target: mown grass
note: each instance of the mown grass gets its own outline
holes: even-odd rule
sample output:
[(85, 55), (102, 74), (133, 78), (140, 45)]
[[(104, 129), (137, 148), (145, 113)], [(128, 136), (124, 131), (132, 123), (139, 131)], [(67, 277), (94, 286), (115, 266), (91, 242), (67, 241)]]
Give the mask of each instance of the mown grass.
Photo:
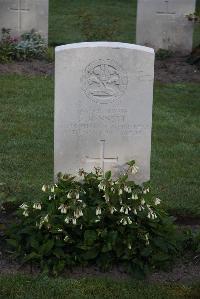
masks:
[[(90, 41), (99, 40), (104, 40), (126, 42), (133, 43), (135, 42), (136, 34), (137, 0), (72, 0), (50, 0), (49, 29), (49, 41), (50, 45), (57, 45), (69, 43), (85, 41), (89, 39)], [(200, 24), (195, 25), (194, 38), (194, 46), (197, 46), (200, 42)], [(197, 10), (200, 10), (200, 0), (197, 0)]]
[[(93, 40), (104, 40), (111, 36), (107, 33), (114, 28), (114, 34), (112, 34), (112, 40), (128, 42), (133, 43), (135, 39), (136, 23), (136, 7), (137, 3), (136, 0), (84, 0), (85, 1), (79, 0), (50, 0), (49, 40), (50, 44), (55, 45), (76, 42), (85, 41), (87, 34), (83, 33), (86, 31), (83, 28), (89, 17), (91, 24), (88, 29), (92, 41)], [(99, 36), (99, 32), (101, 32), (101, 36)]]
[(32, 278), (27, 276), (15, 275), (6, 275), (4, 276), (0, 276), (0, 299), (56, 299), (74, 299), (78, 298), (83, 299), (101, 299), (105, 298), (114, 299), (163, 299), (196, 298), (198, 296), (200, 289), (198, 285), (193, 287), (181, 285), (176, 285), (172, 286), (168, 285), (151, 284), (133, 281), (116, 281), (104, 278), (62, 279), (63, 278), (56, 279), (52, 279), (45, 277)]
[(200, 124), (199, 120), (200, 110), (200, 86), (196, 84), (157, 84), (155, 89), (153, 121), (152, 156), (152, 161), (151, 165), (152, 173), (152, 183), (154, 188), (163, 199), (167, 208), (175, 211), (179, 214), (200, 215), (199, 195), (200, 185), (199, 180), (200, 178), (198, 160), (199, 162), (200, 144), (199, 140), (200, 132)]
[[(39, 194), (42, 184), (51, 182), (53, 177), (53, 84), (53, 79), (49, 77), (29, 77), (13, 75), (0, 76), (0, 108), (1, 112), (0, 123), (1, 130), (0, 139), (0, 182), (4, 182), (11, 186), (11, 195), (15, 195), (22, 200), (26, 198), (33, 199)], [(178, 214), (200, 215), (199, 198), (199, 190), (200, 186), (198, 161), (199, 157), (200, 147), (199, 138), (200, 134), (199, 117), (200, 107), (199, 103), (200, 99), (200, 86), (197, 84), (156, 84), (155, 89), (154, 104), (151, 175), (153, 187), (157, 195), (161, 197), (168, 210), (176, 210)]]
[(0, 126), (1, 130), (0, 139), (0, 181), (8, 184), (11, 189), (11, 195), (23, 199), (27, 197), (34, 198), (34, 194), (38, 194), (38, 188), (43, 182), (52, 180), (53, 174), (53, 80), (45, 77), (32, 77), (14, 76), (0, 76), (0, 105), (1, 109)]

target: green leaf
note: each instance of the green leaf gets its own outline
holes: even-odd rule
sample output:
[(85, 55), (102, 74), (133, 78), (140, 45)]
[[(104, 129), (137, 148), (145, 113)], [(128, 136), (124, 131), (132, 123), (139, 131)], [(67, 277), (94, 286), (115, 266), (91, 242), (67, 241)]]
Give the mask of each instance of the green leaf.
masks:
[(91, 248), (93, 249), (89, 250), (83, 254), (82, 253), (82, 257), (84, 258), (84, 260), (88, 261), (86, 260), (91, 260), (96, 258), (99, 252), (98, 251), (96, 248)]
[(91, 230), (86, 230), (84, 234), (84, 238), (85, 244), (90, 246), (93, 245), (97, 238), (97, 233), (95, 231)]
[(39, 252), (43, 255), (47, 255), (52, 249), (54, 245), (54, 240), (48, 240), (47, 242), (42, 245)]
[(152, 251), (150, 247), (148, 247), (144, 248), (141, 252), (141, 255), (145, 257), (146, 257), (150, 255), (151, 255)]
[(118, 232), (116, 231), (110, 231), (108, 234), (108, 238), (110, 242), (114, 245), (117, 240), (118, 234)]
[(18, 246), (18, 244), (16, 240), (14, 239), (8, 239), (6, 240), (8, 244), (12, 247), (17, 248)]
[(57, 249), (53, 250), (53, 255), (54, 255), (58, 258), (66, 256), (65, 255), (65, 254), (64, 250), (60, 248), (55, 248)]
[(102, 249), (102, 252), (105, 252), (103, 253), (108, 252), (112, 250), (112, 244), (110, 243), (108, 243), (104, 245)]
[(39, 243), (35, 238), (31, 238), (30, 243), (31, 247), (32, 247), (37, 250), (38, 248), (39, 250)]
[(66, 264), (65, 260), (61, 260), (56, 264), (54, 265), (53, 270), (56, 274), (62, 271), (64, 268)]
[(159, 248), (163, 250), (164, 252), (168, 252), (168, 247), (166, 243), (166, 240), (164, 240), (160, 238), (155, 238), (154, 240), (153, 238), (153, 243)]
[(157, 253), (153, 258), (153, 260), (159, 262), (163, 262), (169, 260), (169, 256), (163, 253)]
[(35, 252), (33, 252), (25, 256), (24, 261), (25, 262), (27, 262), (33, 260), (38, 260), (42, 257), (40, 255)]
[(128, 175), (126, 174), (124, 175), (120, 178), (121, 182), (126, 182), (127, 178), (128, 180)]
[(135, 160), (132, 160), (128, 162), (127, 161), (127, 165), (131, 166), (135, 165)]
[(107, 171), (105, 174), (105, 179), (108, 180), (110, 179), (112, 174), (111, 171)]

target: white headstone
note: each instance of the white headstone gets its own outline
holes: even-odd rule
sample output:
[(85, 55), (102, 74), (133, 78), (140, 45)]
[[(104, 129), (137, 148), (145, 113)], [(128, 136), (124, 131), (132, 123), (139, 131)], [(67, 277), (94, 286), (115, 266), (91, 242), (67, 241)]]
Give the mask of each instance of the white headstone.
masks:
[(44, 38), (48, 39), (48, 6), (49, 0), (0, 0), (0, 38), (1, 36), (1, 32), (2, 28), (11, 29), (11, 36), (18, 36), (25, 32), (29, 32), (33, 29), (41, 34)]
[(150, 174), (151, 134), (154, 69), (154, 50), (146, 47), (129, 44), (113, 42), (92, 42), (60, 46), (56, 48), (55, 91), (55, 121), (54, 144), (54, 175), (60, 172), (76, 174), (81, 167), (90, 172), (95, 167), (102, 167), (104, 171), (111, 169), (115, 172), (119, 171), (126, 162), (135, 159), (140, 169), (137, 178), (138, 183), (149, 180)]
[(192, 49), (193, 37), (193, 22), (188, 20), (187, 15), (195, 12), (195, 8), (196, 0), (138, 0), (137, 17), (137, 23), (136, 40), (137, 44), (144, 45), (152, 47), (157, 51), (159, 49), (163, 49), (185, 53), (189, 53)]

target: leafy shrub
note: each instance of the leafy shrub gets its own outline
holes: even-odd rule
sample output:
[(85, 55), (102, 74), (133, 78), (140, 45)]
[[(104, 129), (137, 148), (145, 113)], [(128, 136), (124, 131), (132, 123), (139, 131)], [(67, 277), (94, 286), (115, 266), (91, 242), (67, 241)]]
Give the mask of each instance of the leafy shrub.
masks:
[(26, 60), (36, 58), (40, 59), (46, 57), (48, 50), (48, 48), (46, 42), (41, 36), (41, 35), (33, 30), (31, 32), (25, 33), (19, 38), (12, 38), (10, 35), (10, 30), (8, 29), (2, 29), (2, 39), (0, 42), (0, 62), (9, 62), (13, 60)]
[(42, 38), (40, 34), (39, 34), (34, 31), (29, 32), (31, 33), (24, 33), (21, 37), (21, 41), (17, 44), (15, 48), (16, 50), (16, 55), (18, 59), (26, 60), (28, 57), (28, 59), (33, 58), (41, 58), (45, 56), (47, 50), (47, 46), (46, 41)]
[(15, 57), (15, 48), (18, 42), (18, 39), (16, 38), (12, 38), (10, 35), (10, 30), (8, 29), (3, 28), (2, 31), (2, 39), (0, 42), (0, 62), (1, 62), (5, 63), (10, 61), (14, 59)]
[(196, 22), (194, 23), (200, 22), (200, 10), (195, 13), (192, 13), (186, 16), (187, 17), (189, 21), (191, 21)]
[(136, 162), (132, 161), (127, 164), (125, 172), (115, 179), (111, 176), (110, 170), (103, 175), (100, 168), (91, 173), (80, 170), (79, 177), (59, 174), (57, 184), (50, 186), (42, 186), (43, 194), (40, 201), (26, 202), (21, 205), (18, 212), (19, 221), (9, 229), (7, 242), (14, 250), (16, 256), (22, 258), (24, 262), (32, 262), (39, 265), (43, 271), (50, 271), (55, 274), (62, 271), (66, 267), (96, 265), (105, 271), (113, 266), (119, 264), (138, 275), (145, 274), (150, 270), (167, 266), (179, 250), (179, 243), (177, 239), (177, 233), (171, 219), (160, 206), (160, 200), (151, 194), (150, 187), (146, 184), (141, 186), (128, 179), (129, 172), (136, 173), (137, 169)]

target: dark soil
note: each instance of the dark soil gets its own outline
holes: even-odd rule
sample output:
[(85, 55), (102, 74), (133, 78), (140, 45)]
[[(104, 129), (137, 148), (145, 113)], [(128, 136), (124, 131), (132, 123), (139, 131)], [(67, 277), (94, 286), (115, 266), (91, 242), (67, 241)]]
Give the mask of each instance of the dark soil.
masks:
[(196, 217), (190, 216), (192, 217), (188, 216), (177, 215), (175, 216), (176, 220), (175, 218), (175, 223), (178, 225), (185, 226), (189, 226), (193, 228), (198, 227), (200, 227), (200, 217)]
[[(200, 83), (200, 69), (195, 65), (189, 64), (187, 61), (188, 57), (184, 56), (175, 56), (162, 60), (156, 59), (155, 68), (155, 80), (164, 83), (180, 83), (187, 82)], [(50, 75), (50, 76), (54, 74), (54, 63), (50, 63), (45, 61), (39, 60), (34, 60), (27, 62), (14, 62), (6, 64), (0, 64), (0, 74), (22, 74), (30, 76), (33, 75)]]
[[(173, 267), (173, 268), (165, 272), (163, 271), (158, 271), (148, 276), (146, 280), (150, 282), (171, 283), (194, 283), (200, 281), (200, 256), (191, 256), (184, 260), (184, 261), (180, 259)], [(101, 272), (98, 268), (94, 267), (83, 268), (76, 268), (72, 271), (66, 270), (63, 274), (64, 277), (76, 279), (86, 277), (109, 277), (115, 279), (129, 279), (132, 277), (124, 271), (118, 267), (113, 268), (110, 272)], [(4, 254), (0, 252), (0, 274), (25, 274), (37, 275), (40, 273), (38, 268), (27, 265), (23, 265), (10, 258), (4, 256)]]
[(4, 64), (0, 64), (0, 75), (11, 74), (16, 74), (21, 75), (21, 74), (30, 76), (33, 75), (53, 75), (54, 73), (54, 63), (47, 62), (42, 60), (35, 60), (31, 61), (13, 62), (12, 62)]
[(172, 269), (172, 270), (167, 272), (161, 271), (156, 272), (152, 274), (149, 278), (149, 281), (153, 282), (168, 283), (173, 283), (171, 282), (178, 283), (183, 283), (183, 284), (199, 282), (200, 280), (200, 256), (192, 256), (187, 260), (183, 261), (180, 259), (175, 265)]
[(164, 83), (182, 83), (186, 82), (195, 83), (200, 83), (200, 70), (196, 65), (192, 65), (187, 62), (187, 57), (184, 57), (179, 56), (175, 57), (171, 57), (164, 60), (158, 60), (157, 58), (155, 65), (155, 80)]

